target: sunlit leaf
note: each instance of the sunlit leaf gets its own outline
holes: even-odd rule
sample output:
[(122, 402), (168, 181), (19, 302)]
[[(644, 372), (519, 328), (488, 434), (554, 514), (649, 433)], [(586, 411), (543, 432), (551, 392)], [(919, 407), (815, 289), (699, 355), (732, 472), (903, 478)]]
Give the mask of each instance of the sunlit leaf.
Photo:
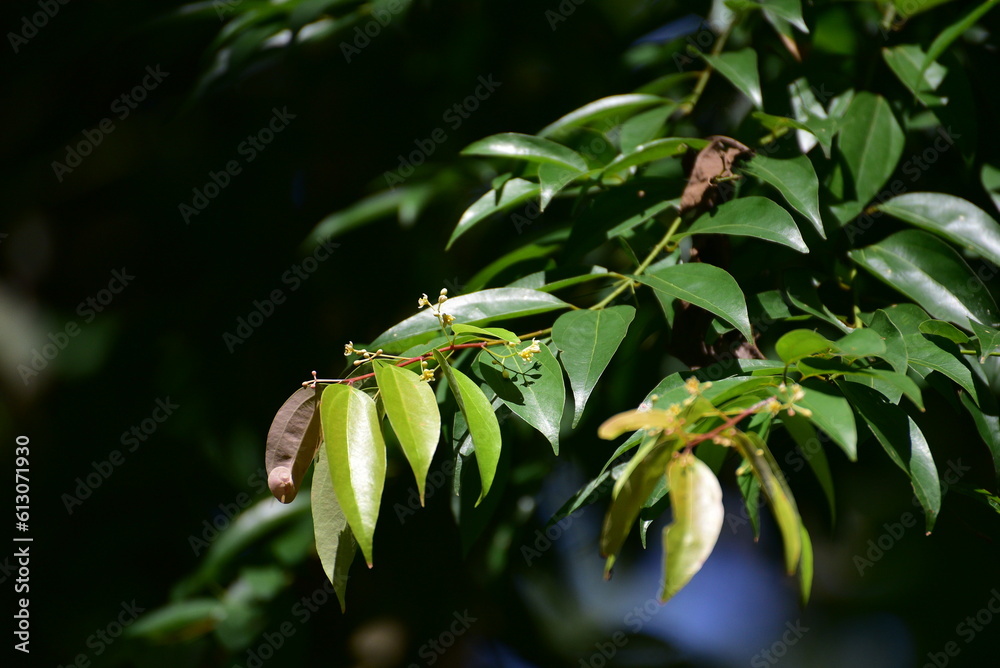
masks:
[(409, 370), (386, 363), (375, 361), (374, 366), (375, 376), (386, 414), (415, 476), (422, 506), (424, 501), (426, 479), (441, 433), (441, 421), (437, 402), (429, 383), (421, 380), (419, 375)]
[(803, 155), (794, 158), (781, 160), (767, 157), (763, 155), (757, 155), (742, 166), (743, 171), (775, 187), (793, 208), (807, 218), (822, 238), (826, 238), (825, 232), (819, 211), (818, 180), (815, 170), (809, 158)]
[(701, 568), (712, 552), (721, 532), (725, 513), (719, 481), (709, 467), (689, 452), (678, 456), (668, 464), (667, 473), (673, 520), (663, 531), (664, 552), (664, 582), (660, 598), (664, 603), (682, 589)]
[(501, 439), (499, 424), (490, 401), (476, 383), (460, 371), (453, 368), (439, 351), (435, 350), (433, 354), (435, 359), (441, 367), (467, 425), (474, 448), (482, 485), (481, 493), (476, 503), (477, 507), (490, 491), (500, 457)]
[(342, 612), (346, 610), (346, 589), (349, 569), (357, 549), (357, 545), (348, 523), (346, 516), (340, 506), (333, 488), (330, 468), (325, 449), (321, 449), (316, 464), (311, 491), (311, 504), (316, 547), (324, 572), (332, 584), (340, 603)]
[(702, 215), (683, 233), (677, 236), (682, 237), (694, 234), (719, 234), (755, 237), (787, 246), (801, 253), (809, 253), (808, 249), (790, 214), (769, 198), (752, 196), (741, 198), (719, 205), (716, 210)]
[(369, 566), (373, 564), (372, 556), (373, 538), (379, 511), (386, 470), (386, 451), (380, 428), (378, 414), (375, 403), (366, 393), (349, 385), (336, 384), (327, 386), (323, 392), (320, 409), (323, 431), (334, 490), (338, 501)]

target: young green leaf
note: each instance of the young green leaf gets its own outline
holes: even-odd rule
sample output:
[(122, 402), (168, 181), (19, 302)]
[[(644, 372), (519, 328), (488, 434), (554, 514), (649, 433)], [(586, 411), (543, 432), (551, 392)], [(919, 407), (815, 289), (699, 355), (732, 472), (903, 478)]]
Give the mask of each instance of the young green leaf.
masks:
[(541, 345), (528, 362), (518, 354), (533, 344), (522, 341), (514, 351), (508, 348), (500, 350), (500, 354), (510, 355), (498, 361), (493, 356), (491, 351), (485, 350), (477, 357), (477, 371), (490, 387), (513, 412), (544, 435), (551, 445), (555, 454), (559, 454), (559, 434), (562, 415), (565, 403), (565, 388), (561, 367), (546, 345)]
[(735, 447), (748, 462), (760, 481), (761, 487), (771, 507), (784, 540), (786, 570), (790, 574), (794, 574), (800, 562), (802, 548), (800, 527), (801, 522), (795, 502), (784, 476), (763, 440), (755, 433), (736, 432), (734, 440)]
[(322, 396), (320, 412), (333, 485), (336, 496), (369, 567), (373, 564), (372, 555), (373, 537), (379, 511), (386, 470), (386, 451), (375, 403), (366, 393), (349, 385), (335, 384), (326, 387)]
[(618, 493), (613, 495), (613, 499), (604, 519), (600, 540), (601, 555), (607, 558), (605, 577), (610, 577), (610, 572), (617, 555), (637, 518), (645, 502), (666, 472), (666, 467), (674, 451), (666, 445), (661, 445), (644, 455), (622, 484)]
[(451, 366), (440, 351), (435, 350), (433, 355), (443, 371), (448, 384), (465, 419), (474, 448), (482, 485), (481, 493), (476, 503), (477, 507), (490, 491), (500, 457), (501, 439), (499, 424), (490, 401), (476, 383), (461, 372)]
[(817, 354), (831, 352), (837, 349), (836, 345), (825, 337), (812, 330), (798, 329), (787, 332), (781, 336), (775, 344), (775, 350), (781, 360), (789, 365), (803, 358)]
[(649, 274), (630, 277), (637, 281), (672, 299), (681, 299), (710, 312), (736, 327), (748, 341), (754, 341), (744, 295), (735, 279), (725, 270), (715, 266), (703, 263), (686, 263), (662, 268)]
[[(810, 411), (809, 420), (829, 435), (841, 448), (852, 462), (857, 460), (857, 430), (853, 412), (850, 404), (837, 390), (832, 384), (815, 379), (810, 379), (800, 383), (805, 390), (805, 397), (795, 404)], [(778, 398), (782, 396), (775, 390), (771, 390)]]
[(790, 214), (783, 208), (770, 199), (764, 197), (750, 196), (737, 199), (719, 205), (714, 212), (704, 214), (699, 218), (684, 232), (676, 237), (681, 238), (695, 234), (719, 234), (754, 237), (787, 246), (801, 253), (809, 253), (808, 249)]
[(663, 531), (664, 555), (664, 583), (660, 598), (662, 602), (666, 602), (682, 589), (701, 568), (712, 552), (721, 532), (725, 513), (719, 481), (709, 467), (689, 452), (675, 457), (667, 466), (667, 473), (673, 520)]
[(568, 376), (574, 397), (575, 410), (573, 424), (574, 428), (578, 424), (588, 399), (601, 375), (611, 360), (625, 336), (635, 313), (633, 306), (622, 305), (596, 311), (580, 310), (565, 313), (557, 319), (552, 328), (552, 340), (560, 352), (560, 358)]
[(807, 156), (801, 155), (791, 159), (776, 159), (761, 155), (756, 155), (742, 167), (743, 171), (776, 188), (794, 209), (807, 218), (822, 238), (826, 236), (819, 210), (818, 189), (818, 178), (812, 163)]
[(471, 325), (457, 323), (450, 326), (455, 334), (464, 334), (469, 333), (479, 335), (488, 339), (498, 339), (514, 343), (518, 343), (519, 339), (515, 333), (503, 328), (482, 328)]
[(867, 328), (858, 328), (836, 341), (837, 352), (843, 356), (855, 358), (874, 357), (882, 357), (886, 352), (885, 341), (878, 333)]
[(802, 549), (799, 567), (801, 593), (800, 597), (803, 605), (807, 604), (810, 597), (814, 571), (814, 564), (812, 544), (809, 534), (804, 525), (800, 523)]
[(357, 544), (352, 533), (345, 514), (339, 504), (333, 488), (331, 473), (325, 449), (321, 449), (316, 464), (311, 491), (311, 504), (316, 547), (324, 572), (332, 584), (341, 606), (342, 612), (346, 610), (346, 588), (349, 569), (357, 549)]
[(295, 391), (285, 402), (277, 413), (271, 425), (267, 436), (265, 461), (269, 487), (273, 495), (284, 504), (293, 501), (321, 442), (320, 423), (317, 406), (318, 388), (302, 387)]
[(985, 285), (955, 250), (932, 235), (918, 230), (906, 230), (895, 233), (875, 244), (848, 253), (852, 260), (864, 268), (877, 278), (915, 301), (937, 318), (954, 322), (965, 328), (970, 328), (970, 321), (995, 322), (999, 318), (997, 306)]
[(421, 504), (423, 506), (426, 479), (441, 433), (440, 414), (433, 390), (419, 375), (409, 370), (376, 360), (374, 364), (375, 375), (387, 416), (416, 478)]

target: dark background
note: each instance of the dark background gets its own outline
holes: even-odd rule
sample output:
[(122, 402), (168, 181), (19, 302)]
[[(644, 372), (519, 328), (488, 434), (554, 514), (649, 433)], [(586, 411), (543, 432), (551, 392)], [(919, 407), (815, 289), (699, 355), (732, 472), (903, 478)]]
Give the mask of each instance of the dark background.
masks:
[[(223, 22), (213, 12), (177, 15), (178, 2), (68, 2), (16, 54), (4, 38), (0, 186), (0, 368), (3, 471), (11, 471), (15, 435), (31, 439), (31, 656), (15, 653), (17, 665), (66, 666), (82, 653), (97, 665), (247, 665), (248, 654), (289, 620), (297, 630), (265, 665), (429, 665), (419, 650), (466, 610), (477, 620), (437, 665), (527, 666), (598, 665), (616, 630), (632, 631), (626, 613), (657, 594), (659, 546), (627, 556), (632, 575), (603, 584), (594, 539), (602, 507), (589, 510), (529, 569), (519, 550), (582, 479), (578, 467), (548, 461), (563, 486), (533, 481), (536, 497), (508, 492), (501, 505), (510, 508), (465, 555), (443, 491), (403, 524), (391, 509), (407, 500), (408, 472), (390, 470), (373, 571), (354, 564), (346, 616), (328, 602), (302, 624), (291, 610), (325, 582), (319, 563), (300, 539), (312, 525), (301, 513), (240, 552), (189, 597), (225, 599), (245, 567), (282, 576), (274, 592), (226, 609), (249, 613), (234, 635), (223, 637), (214, 618), (191, 614), (155, 637), (118, 638), (99, 653), (87, 640), (132, 601), (148, 613), (186, 597), (174, 587), (201, 566), (192, 543), (210, 521), (229, 522), (226, 508), (250, 498), (275, 506), (255, 476), (263, 464), (264, 437), (276, 408), (312, 371), (337, 376), (346, 340), (366, 341), (415, 310), (417, 296), (449, 285), (454, 293), (481, 267), (519, 240), (508, 222), (470, 236), (449, 253), (441, 251), (459, 214), (484, 188), (472, 178), (455, 202), (435, 204), (410, 228), (389, 219), (343, 236), (331, 256), (294, 292), (281, 276), (310, 253), (306, 236), (327, 215), (384, 186), (383, 174), (438, 127), (448, 134), (431, 159), (448, 163), (474, 139), (502, 131), (532, 132), (589, 100), (632, 90), (654, 76), (630, 67), (622, 56), (635, 38), (690, 11), (705, 16), (707, 3), (585, 1), (553, 31), (544, 13), (558, 3), (416, 2), (347, 63), (339, 44), (354, 37), (350, 27), (321, 41), (260, 51), (202, 87)], [(811, 629), (789, 646), (783, 666), (921, 666), (955, 640), (962, 652), (947, 665), (993, 666), (1000, 651), (1000, 618), (966, 643), (955, 625), (983, 608), (1000, 587), (997, 514), (950, 493), (934, 535), (924, 538), (921, 520), (860, 577), (853, 559), (913, 509), (908, 484), (873, 442), (866, 442), (857, 465), (830, 451), (838, 492), (838, 522), (832, 529), (810, 473), (792, 479), (817, 550), (814, 603), (800, 612), (793, 583), (782, 575), (773, 524), (755, 546), (747, 529), (727, 531), (703, 575), (617, 651), (612, 665), (750, 665), (795, 622)], [(592, 436), (602, 417), (636, 402), (664, 375), (629, 352), (566, 450), (568, 462), (603, 461), (610, 448)], [(937, 404), (923, 423), (944, 475), (948, 461), (974, 467), (966, 482), (989, 484), (989, 462), (974, 432), (956, 431), (950, 406)], [(881, 42), (863, 36), (840, 42), (857, 53), (815, 50), (835, 92), (848, 85), (882, 86), (868, 71)], [(965, 194), (985, 208), (989, 202), (969, 184), (976, 167), (955, 154), (924, 176), (921, 187)], [(234, 158), (244, 169), (187, 225), (178, 209)], [(60, 182), (51, 165), (109, 116), (116, 128)], [(251, 163), (243, 163), (237, 147), (267, 123), (276, 107), (296, 116)], [(441, 119), (444, 111), (473, 92), (481, 75), (502, 84), (456, 131)], [(276, 288), (288, 298), (243, 342), (231, 349), (223, 339)], [(24, 381), (17, 368), (72, 321), (81, 329), (43, 370)], [(142, 81), (147, 65), (170, 73), (126, 119), (116, 117), (111, 103)], [(135, 277), (90, 323), (77, 309), (123, 269)], [(70, 513), (64, 497), (117, 450), (124, 460)], [(167, 399), (179, 407), (131, 453), (120, 439)], [(733, 91), (713, 80), (697, 124), (708, 135)], [(0, 16), (4, 33), (22, 28), (23, 17), (40, 11), (36, 2), (6, 2)], [(849, 26), (862, 10), (823, 6), (806, 13)], [(974, 82), (977, 116), (995, 119), (996, 93)], [(913, 28), (932, 37), (944, 24), (939, 17)], [(995, 52), (974, 65), (995, 68)], [(517, 448), (539, 446), (526, 432)], [(997, 143), (990, 123), (982, 141)], [(3, 570), (5, 593), (15, 577)]]

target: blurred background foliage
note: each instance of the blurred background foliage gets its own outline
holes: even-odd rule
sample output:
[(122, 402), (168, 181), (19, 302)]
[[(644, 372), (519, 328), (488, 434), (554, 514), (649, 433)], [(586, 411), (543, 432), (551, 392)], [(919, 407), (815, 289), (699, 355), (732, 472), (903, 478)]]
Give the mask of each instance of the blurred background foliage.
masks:
[[(854, 560), (914, 508), (908, 484), (873, 442), (863, 444), (857, 465), (830, 451), (838, 495), (838, 521), (832, 528), (813, 480), (791, 479), (816, 548), (816, 579), (811, 606), (798, 611), (794, 583), (784, 578), (773, 524), (755, 546), (747, 525), (733, 522), (702, 574), (666, 608), (644, 607), (656, 590), (659, 550), (625, 552), (628, 576), (603, 583), (595, 543), (602, 507), (581, 512), (548, 548), (537, 531), (612, 447), (596, 440), (596, 425), (612, 412), (633, 406), (665, 373), (630, 343), (557, 463), (537, 436), (525, 431), (501, 466), (516, 466), (471, 529), (457, 530), (445, 487), (437, 489), (425, 509), (409, 514), (409, 472), (390, 468), (374, 571), (354, 564), (346, 615), (331, 600), (314, 550), (307, 500), (281, 507), (262, 482), (263, 439), (276, 408), (312, 370), (336, 376), (346, 340), (366, 341), (413, 311), (418, 294), (448, 287), (456, 295), (486, 262), (519, 243), (518, 227), (506, 219), (441, 252), (459, 214), (483, 192), (484, 166), (455, 156), (469, 142), (500, 131), (532, 132), (590, 100), (634, 89), (678, 70), (677, 58), (712, 9), (707, 1), (465, 2), (122, 2), (62, 4), (24, 43), (9, 37), (4, 65), (0, 247), (0, 365), (4, 467), (12, 467), (14, 435), (32, 439), (32, 665), (69, 665), (81, 655), (95, 665), (598, 666), (612, 647), (611, 665), (771, 666), (770, 656), (788, 666), (915, 666), (954, 640), (962, 651), (952, 665), (992, 666), (1000, 649), (1000, 619), (966, 643), (955, 626), (984, 607), (1000, 586), (997, 514), (972, 499), (949, 493), (933, 536), (911, 526), (861, 574)], [(969, 7), (964, 2), (817, 2), (803, 7), (810, 34), (795, 33), (801, 64), (762, 19), (734, 37), (734, 48), (751, 42), (759, 56), (765, 100), (800, 75), (834, 94), (849, 87), (905, 95), (879, 52), (899, 40), (926, 45)], [(951, 117), (961, 150), (941, 155), (915, 187), (957, 194), (994, 213), (978, 174), (998, 149), (997, 39), (987, 19), (943, 59), (954, 72)], [(448, 168), (424, 171), (403, 189), (408, 204), (374, 205), (374, 224), (335, 239), (341, 246), (296, 284), (283, 279), (314, 250), (307, 240), (319, 221), (386, 187), (384, 174), (439, 127), (447, 134), (430, 158)], [(940, 465), (972, 466), (967, 482), (987, 485), (990, 466), (973, 428), (942, 402), (929, 405), (925, 429)], [(713, 76), (692, 119), (692, 134), (732, 133), (750, 144), (758, 137), (742, 123), (749, 108), (725, 80)], [(186, 224), (180, 209), (233, 159), (243, 170)], [(27, 383), (18, 369), (71, 322), (80, 331)], [(444, 115), (489, 76), (502, 84), (455, 128)], [(242, 342), (224, 341), (276, 289), (287, 298)], [(114, 127), (70, 173), (52, 170), (105, 119)], [(277, 109), (295, 116), (248, 162), (242, 143), (265, 127)], [(8, 2), (0, 10), (6, 31), (27, 35), (24, 21), (41, 10), (38, 2)], [(142, 83), (149, 66), (167, 75), (123, 118), (115, 101)], [(103, 295), (116, 270), (136, 277), (93, 316), (83, 305)], [(111, 638), (124, 603), (146, 609), (125, 637)], [(456, 615), (474, 619), (452, 649), (436, 653)], [(363, 47), (356, 29), (371, 25), (376, 9), (392, 17)], [(89, 477), (98, 482), (80, 503), (66, 502)], [(153, 420), (158, 400), (178, 406), (164, 421)], [(544, 216), (527, 231), (544, 235)], [(541, 552), (526, 564), (525, 544)], [(419, 192), (424, 174), (438, 180)]]

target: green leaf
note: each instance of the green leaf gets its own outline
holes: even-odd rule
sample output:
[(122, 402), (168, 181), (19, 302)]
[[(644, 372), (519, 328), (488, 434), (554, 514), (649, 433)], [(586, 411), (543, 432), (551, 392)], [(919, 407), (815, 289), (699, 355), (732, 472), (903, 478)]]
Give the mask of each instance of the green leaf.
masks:
[(637, 147), (656, 138), (665, 125), (667, 118), (677, 109), (673, 104), (649, 110), (636, 115), (623, 123), (619, 134), (620, 149), (623, 154), (633, 153)]
[(451, 325), (452, 329), (455, 334), (474, 334), (486, 339), (495, 340), (499, 339), (513, 343), (517, 343), (520, 341), (516, 334), (504, 328), (482, 328), (472, 325), (457, 323)]
[(804, 312), (833, 325), (846, 334), (853, 331), (825, 305), (819, 297), (814, 279), (807, 271), (791, 269), (784, 272), (783, 277), (786, 297), (791, 304)]
[(736, 448), (751, 467), (758, 479), (769, 503), (783, 537), (786, 569), (789, 574), (794, 573), (799, 565), (802, 552), (801, 531), (801, 520), (793, 497), (784, 475), (764, 441), (755, 433), (736, 432), (733, 442)]
[(1000, 352), (1000, 331), (991, 327), (985, 326), (974, 320), (971, 323), (972, 330), (977, 339), (976, 343), (980, 353), (979, 360), (981, 364), (985, 363), (987, 357), (992, 353)]
[(471, 155), (491, 157), (504, 157), (525, 160), (530, 162), (550, 164), (581, 173), (587, 171), (587, 164), (583, 157), (571, 149), (548, 139), (531, 135), (507, 132), (490, 136), (474, 142), (461, 151), (461, 155)]
[(802, 549), (800, 562), (799, 566), (801, 593), (800, 597), (803, 605), (807, 604), (810, 597), (814, 571), (814, 564), (812, 544), (809, 534), (804, 525), (800, 523)]
[(579, 423), (589, 396), (624, 338), (635, 314), (635, 308), (623, 304), (597, 311), (581, 310), (565, 313), (557, 319), (552, 328), (552, 340), (560, 352), (560, 358), (568, 376), (574, 397), (574, 427)]
[(775, 344), (775, 350), (781, 360), (787, 364), (791, 364), (803, 358), (815, 355), (819, 353), (825, 353), (836, 349), (836, 345), (825, 337), (812, 330), (798, 329), (785, 333)]
[(856, 199), (863, 205), (875, 196), (895, 170), (904, 147), (904, 135), (896, 120), (888, 103), (883, 97), (867, 92), (860, 92), (853, 99), (842, 121), (839, 139), (839, 148), (844, 157), (849, 172), (853, 178)]
[(881, 355), (897, 373), (905, 374), (908, 368), (908, 360), (906, 344), (902, 334), (889, 318), (883, 310), (879, 309), (874, 314), (868, 324), (869, 328), (876, 332), (882, 338), (887, 351)]
[(876, 208), (894, 217), (939, 235), (958, 245), (995, 264), (1000, 264), (1000, 225), (982, 209), (961, 198), (942, 193), (930, 193), (920, 192), (900, 195), (880, 204)]
[(680, 299), (705, 309), (736, 327), (748, 341), (753, 341), (744, 295), (734, 278), (726, 271), (716, 266), (703, 263), (688, 263), (679, 265), (669, 266), (649, 274), (630, 277), (635, 280), (670, 298)]
[(882, 357), (886, 352), (886, 343), (878, 333), (867, 328), (859, 328), (841, 338), (836, 343), (836, 347), (839, 353), (845, 356), (857, 358), (870, 357)]
[[(925, 511), (926, 528), (929, 534), (940, 510), (941, 494), (939, 477), (927, 441), (916, 423), (901, 409), (888, 403), (885, 399), (868, 389), (847, 383), (840, 383), (841, 388), (867, 424), (891, 459), (910, 477), (915, 494)], [(909, 444), (909, 452), (899, 450), (903, 444)]]
[(983, 187), (993, 202), (996, 208), (1000, 211), (1000, 169), (990, 164), (984, 164), (980, 173), (980, 179)]
[(803, 19), (802, 14), (801, 0), (767, 0), (762, 5), (762, 9), (766, 17), (770, 22), (774, 23), (774, 18), (778, 18), (787, 22), (794, 26), (800, 31), (804, 33), (809, 33), (808, 28)]
[[(465, 294), (451, 298), (443, 305), (442, 311), (454, 317), (456, 323), (483, 325), (497, 320), (523, 317), (569, 307), (567, 303), (547, 293), (527, 288), (495, 288)], [(430, 339), (440, 331), (439, 321), (430, 310), (426, 309), (383, 332), (370, 346), (375, 349), (382, 347), (386, 353), (397, 353)]]
[(787, 246), (801, 253), (809, 253), (808, 249), (790, 214), (778, 204), (765, 197), (750, 196), (737, 199), (719, 205), (715, 211), (703, 214), (683, 233), (676, 236), (680, 238), (696, 234), (722, 234), (755, 237)]
[[(526, 422), (540, 432), (550, 443), (555, 454), (559, 454), (559, 434), (562, 415), (565, 403), (565, 388), (561, 367), (546, 345), (540, 345), (540, 351), (534, 355), (530, 361), (525, 361), (511, 348), (504, 348), (497, 354), (506, 355), (498, 362), (489, 350), (482, 351), (477, 359), (478, 373), (509, 408)], [(518, 345), (515, 351), (519, 352), (533, 344), (527, 341)]]
[(927, 319), (927, 314), (914, 304), (900, 304), (883, 310), (885, 314), (905, 338), (908, 360), (911, 365), (918, 365), (942, 373), (966, 390), (978, 404), (979, 401), (970, 369), (963, 364), (956, 350), (952, 351), (947, 350), (936, 344), (919, 333), (919, 325)]
[(708, 140), (689, 138), (678, 138), (672, 137), (653, 140), (637, 147), (631, 152), (622, 154), (606, 166), (603, 173), (608, 174), (618, 173), (634, 166), (645, 164), (667, 158), (679, 156), (685, 154), (689, 148), (701, 149), (709, 144)]
[(436, 398), (428, 382), (422, 381), (420, 376), (412, 371), (383, 362), (376, 361), (373, 366), (386, 414), (415, 476), (422, 507), (424, 503), (426, 478), (441, 434), (441, 420)]
[(461, 236), (467, 232), (475, 225), (493, 215), (524, 203), (540, 194), (540, 185), (520, 178), (513, 178), (506, 182), (501, 191), (491, 190), (482, 196), (463, 213), (446, 246), (446, 251)]
[(665, 475), (666, 467), (673, 453), (671, 448), (661, 445), (644, 456), (620, 486), (620, 491), (615, 494), (604, 519), (600, 540), (600, 551), (602, 556), (607, 558), (605, 577), (608, 577), (614, 561), (644, 504), (661, 479)]
[(947, 72), (946, 68), (936, 63), (922, 73), (921, 68), (926, 55), (918, 45), (911, 44), (882, 49), (883, 58), (899, 79), (924, 106), (935, 106), (945, 104), (948, 100), (931, 94), (942, 82)]
[[(829, 435), (841, 448), (852, 462), (857, 460), (857, 431), (854, 416), (850, 403), (831, 384), (811, 378), (800, 383), (805, 390), (805, 397), (795, 403), (796, 405), (811, 411), (810, 421)], [(777, 390), (771, 392), (781, 399)]]
[(476, 503), (477, 507), (489, 492), (495, 476), (501, 449), (501, 437), (499, 424), (490, 401), (476, 383), (461, 372), (451, 366), (439, 350), (435, 350), (432, 355), (441, 367), (467, 425), (474, 448), (482, 485), (482, 491)]
[[(752, 468), (748, 466), (738, 468), (736, 478), (737, 484), (742, 496), (755, 541), (759, 540), (760, 528), (759, 514), (760, 502), (760, 483), (758, 478), (753, 472)], [(731, 528), (734, 528), (731, 521)]]
[(875, 244), (848, 253), (851, 259), (882, 281), (914, 300), (935, 317), (954, 322), (968, 329), (972, 318), (981, 322), (996, 322), (998, 318), (996, 305), (989, 291), (976, 274), (952, 248), (932, 235), (916, 230), (905, 230), (894, 234)]
[(812, 163), (807, 156), (801, 155), (791, 159), (775, 159), (761, 155), (757, 155), (741, 167), (743, 171), (775, 187), (792, 207), (808, 219), (821, 237), (826, 238), (825, 232), (819, 211), (818, 188), (818, 179)]
[(783, 412), (780, 417), (782, 423), (797, 445), (800, 451), (818, 480), (826, 498), (830, 512), (831, 526), (835, 520), (835, 514), (836, 508), (834, 487), (828, 461), (817, 433), (808, 420), (799, 415), (790, 416)]
[(577, 127), (590, 124), (607, 117), (629, 116), (638, 110), (655, 105), (671, 104), (671, 101), (654, 95), (638, 94), (625, 94), (603, 98), (587, 104), (580, 108), (560, 118), (537, 133), (539, 137), (550, 137), (562, 135), (567, 131)]
[(310, 235), (311, 242), (318, 243), (344, 234), (352, 230), (377, 220), (394, 215), (408, 194), (408, 188), (400, 187), (393, 190), (386, 190), (370, 196), (343, 210), (330, 214), (318, 223)]
[(349, 569), (357, 549), (357, 545), (345, 515), (334, 492), (330, 468), (325, 449), (321, 449), (316, 463), (311, 492), (311, 502), (316, 549), (324, 571), (333, 586), (341, 606), (342, 612), (346, 610), (346, 589)]
[(763, 109), (763, 102), (758, 71), (756, 51), (750, 47), (737, 51), (729, 51), (716, 55), (702, 54), (706, 61), (715, 69), (727, 79), (739, 90), (746, 95), (757, 109)]
[(1000, 420), (995, 399), (991, 398), (991, 410), (987, 411), (976, 404), (967, 393), (960, 393), (960, 401), (973, 418), (976, 427), (991, 453), (997, 481), (1000, 482)]
[(936, 7), (936, 6), (953, 0), (891, 0), (900, 16), (907, 18)]
[(960, 37), (963, 33), (974, 25), (982, 16), (996, 5), (1000, 0), (988, 0), (971, 11), (958, 21), (950, 25), (935, 38), (928, 50), (921, 67), (921, 75), (930, 69), (932, 63), (938, 59), (952, 43)]
[(582, 175), (574, 169), (566, 168), (550, 164), (542, 164), (538, 171), (538, 176), (540, 188), (540, 200), (539, 209), (544, 212), (554, 197), (574, 180), (590, 174), (598, 175), (598, 170)]
[(970, 339), (966, 334), (947, 321), (930, 319), (921, 323), (918, 328), (921, 333), (933, 336), (938, 336), (958, 344), (967, 343)]
[(378, 414), (375, 403), (367, 394), (348, 385), (335, 384), (326, 387), (322, 396), (320, 410), (323, 431), (334, 490), (352, 531), (370, 568), (372, 564), (373, 537), (378, 516), (386, 470), (386, 451), (380, 428)]
[(709, 467), (689, 452), (678, 456), (668, 464), (667, 473), (673, 520), (663, 531), (664, 553), (664, 581), (660, 599), (664, 603), (682, 589), (701, 568), (712, 552), (721, 532), (725, 513), (719, 481)]

